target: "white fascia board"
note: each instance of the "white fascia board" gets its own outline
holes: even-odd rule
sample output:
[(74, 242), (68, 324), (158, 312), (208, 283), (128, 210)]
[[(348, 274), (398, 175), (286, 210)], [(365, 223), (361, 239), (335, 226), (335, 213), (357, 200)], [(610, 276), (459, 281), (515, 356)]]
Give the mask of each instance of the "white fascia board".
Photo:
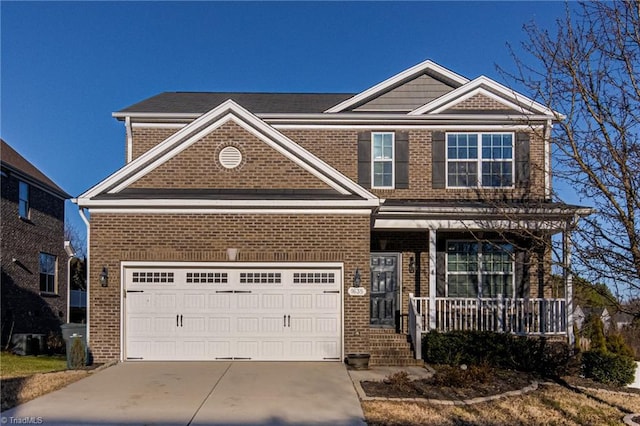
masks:
[(402, 215), (430, 214), (447, 215), (472, 215), (476, 216), (481, 215), (531, 215), (554, 216), (568, 216), (573, 217), (574, 215), (585, 216), (593, 213), (593, 209), (589, 208), (578, 207), (578, 208), (567, 206), (567, 208), (557, 207), (544, 208), (544, 207), (523, 208), (513, 207), (493, 207), (489, 208), (483, 207), (404, 207), (400, 206), (396, 207), (385, 206), (381, 206), (377, 215), (391, 215), (395, 216)]
[(483, 220), (461, 219), (375, 219), (374, 229), (428, 229), (437, 230), (441, 229), (456, 230), (481, 230), (485, 231), (496, 230), (521, 230), (562, 231), (565, 227), (565, 221), (548, 221), (522, 220), (518, 221), (502, 220)]
[(131, 119), (195, 119), (203, 115), (200, 113), (162, 113), (140, 112), (113, 112), (112, 117), (119, 119), (125, 119), (128, 117)]
[[(231, 119), (241, 126), (326, 183), (331, 187), (344, 194), (352, 192), (366, 199), (378, 199), (375, 195), (361, 187), (329, 165), (298, 145), (290, 139), (233, 101), (227, 100), (174, 134), (81, 196), (85, 198), (90, 198), (104, 191), (110, 187), (116, 185), (110, 192), (119, 192), (126, 187), (190, 145), (203, 136)], [(220, 115), (222, 116), (199, 132), (189, 138), (186, 142), (180, 141), (192, 131), (203, 126)], [(299, 160), (292, 152), (304, 160)], [(176, 142), (180, 142), (177, 146), (173, 147)]]
[(427, 60), (410, 68), (360, 93), (325, 111), (325, 113), (337, 113), (342, 111), (347, 108), (374, 96), (379, 93), (383, 92), (400, 82), (423, 73), (430, 70), (456, 82), (460, 84), (466, 84), (469, 80), (429, 60)]
[(236, 209), (214, 208), (195, 209), (177, 208), (92, 208), (90, 212), (94, 215), (105, 214), (112, 214), (123, 215), (127, 214), (144, 215), (150, 214), (195, 215), (203, 214), (208, 215), (218, 214), (231, 215), (254, 214), (285, 215), (299, 215), (303, 214), (308, 215), (356, 215), (371, 216), (371, 209), (332, 209), (292, 208), (273, 209), (257, 208), (240, 208)]
[(300, 124), (277, 124), (272, 126), (277, 129), (301, 129), (349, 130), (360, 130), (382, 131), (405, 130), (428, 130), (457, 131), (515, 131), (522, 130), (541, 129), (544, 125), (522, 124), (483, 124), (447, 125), (439, 124), (403, 125), (378, 124), (368, 125), (350, 125), (312, 124), (308, 125)]
[[(472, 81), (410, 112), (408, 115), (421, 115), (427, 113), (436, 113), (447, 109), (453, 106), (465, 98), (462, 97), (484, 86), (492, 90), (483, 89), (482, 93), (502, 103), (510, 102), (516, 110), (522, 110), (523, 114), (536, 113), (544, 116), (556, 118), (561, 117), (561, 114), (557, 113), (527, 97), (516, 92), (484, 76), (480, 76)], [(497, 97), (491, 90), (501, 95)]]
[(161, 153), (173, 144), (189, 134), (193, 129), (198, 127), (220, 114), (229, 108), (229, 101), (221, 104), (207, 113), (203, 114), (197, 119), (162, 142), (149, 150), (108, 177), (82, 194), (79, 198), (91, 198), (101, 193), (114, 185), (141, 166), (150, 161), (157, 155)]
[(264, 200), (252, 200), (196, 199), (133, 199), (111, 200), (98, 200), (87, 198), (83, 199), (78, 199), (78, 205), (81, 207), (91, 208), (98, 207), (122, 208), (133, 207), (167, 207), (192, 208), (219, 207), (223, 208), (238, 207), (336, 207), (340, 208), (355, 207), (379, 207), (379, 199), (345, 200)]
[(520, 105), (518, 105), (481, 87), (475, 89), (470, 91), (456, 99), (452, 102), (441, 106), (429, 112), (432, 114), (437, 114), (447, 110), (462, 102), (480, 94), (485, 96), (499, 103), (524, 115), (529, 115), (533, 114), (533, 111), (524, 108)]

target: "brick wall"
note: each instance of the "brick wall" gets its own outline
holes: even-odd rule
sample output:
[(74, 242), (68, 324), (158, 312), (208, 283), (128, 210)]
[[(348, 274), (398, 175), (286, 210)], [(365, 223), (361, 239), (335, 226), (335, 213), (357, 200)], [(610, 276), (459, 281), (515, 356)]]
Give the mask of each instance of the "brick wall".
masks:
[[(266, 185), (270, 188), (301, 189), (330, 189), (327, 185), (295, 163), (233, 122), (227, 122), (215, 131), (195, 143), (131, 185), (134, 188), (190, 188), (261, 189)], [(232, 145), (242, 152), (242, 161), (239, 167), (231, 169), (224, 168), (218, 161), (219, 152), (225, 147)]]
[[(95, 360), (100, 362), (120, 357), (120, 261), (227, 261), (225, 248), (234, 247), (239, 249), (238, 262), (340, 262), (344, 264), (344, 336), (345, 352), (362, 352), (368, 350), (369, 299), (365, 297), (353, 297), (346, 295), (346, 289), (352, 285), (353, 273), (357, 267), (362, 273), (362, 286), (369, 286), (369, 274), (370, 218), (366, 215), (226, 215), (174, 215), (102, 214), (94, 211), (91, 218), (90, 301), (90, 347)], [(104, 266), (108, 267), (110, 285), (105, 288), (98, 286), (100, 272)]]
[[(18, 180), (12, 173), (1, 177), (1, 244), (0, 257), (2, 272), (2, 306), (3, 344), (13, 323), (13, 333), (31, 333), (46, 334), (51, 331), (59, 331), (59, 324), (66, 322), (67, 306), (67, 256), (64, 250), (64, 201), (30, 184), (30, 216), (28, 220), (18, 218)], [(46, 295), (40, 294), (39, 261), (40, 251), (57, 256), (57, 294)]]
[[(544, 147), (542, 131), (530, 131), (530, 162), (531, 188), (506, 190), (450, 189), (433, 189), (431, 172), (432, 150), (431, 140), (432, 130), (409, 130), (409, 148), (410, 152), (409, 187), (405, 189), (386, 190), (372, 189), (373, 193), (383, 198), (396, 199), (435, 199), (440, 200), (479, 199), (502, 199), (505, 192), (517, 200), (527, 196), (531, 199), (544, 199)], [(240, 145), (246, 152), (247, 158), (255, 158), (255, 154), (265, 155), (259, 141), (235, 124), (229, 123), (224, 126), (223, 132), (218, 131), (204, 139), (210, 143), (201, 144), (195, 157), (185, 152), (154, 172), (155, 178), (148, 177), (136, 182), (135, 187), (158, 187), (157, 185), (178, 185), (172, 182), (177, 168), (183, 164), (188, 166), (185, 176), (186, 184), (196, 186), (211, 178), (216, 178), (229, 185), (240, 185), (236, 178), (238, 173), (256, 173), (257, 177), (265, 174), (261, 167), (272, 165), (272, 161), (284, 161), (282, 156), (264, 156), (265, 162), (248, 163), (239, 170), (220, 170), (220, 166), (215, 166), (219, 149), (227, 143)], [(357, 133), (368, 129), (351, 130), (347, 129), (281, 129), (282, 133), (357, 183)], [(314, 188), (312, 180), (308, 180), (300, 169), (285, 161), (279, 165), (281, 169), (278, 175), (268, 174), (267, 178), (273, 181), (273, 187), (299, 187)], [(175, 131), (166, 129), (150, 129), (134, 128), (134, 152), (139, 153), (156, 145)]]

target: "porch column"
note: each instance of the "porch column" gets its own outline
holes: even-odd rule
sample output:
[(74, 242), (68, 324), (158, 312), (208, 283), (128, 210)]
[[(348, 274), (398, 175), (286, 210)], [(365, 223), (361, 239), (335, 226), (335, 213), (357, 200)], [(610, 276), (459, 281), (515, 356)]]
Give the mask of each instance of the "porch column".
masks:
[(429, 330), (436, 330), (436, 276), (437, 257), (436, 246), (436, 242), (437, 234), (436, 229), (429, 229)]
[(563, 275), (565, 287), (565, 292), (567, 315), (567, 333), (568, 341), (572, 346), (575, 342), (575, 337), (573, 331), (573, 275), (571, 269), (571, 252), (572, 248), (571, 229), (571, 221), (567, 221), (563, 233)]

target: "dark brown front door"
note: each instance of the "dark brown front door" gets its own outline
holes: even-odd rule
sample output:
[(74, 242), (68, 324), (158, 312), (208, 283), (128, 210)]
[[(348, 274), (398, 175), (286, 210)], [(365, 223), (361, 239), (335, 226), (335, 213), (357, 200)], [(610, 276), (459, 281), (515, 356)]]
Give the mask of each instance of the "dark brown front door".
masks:
[(398, 263), (399, 255), (396, 253), (373, 253), (371, 256), (371, 281), (370, 304), (370, 325), (388, 328), (396, 328), (396, 322), (397, 301), (398, 283)]

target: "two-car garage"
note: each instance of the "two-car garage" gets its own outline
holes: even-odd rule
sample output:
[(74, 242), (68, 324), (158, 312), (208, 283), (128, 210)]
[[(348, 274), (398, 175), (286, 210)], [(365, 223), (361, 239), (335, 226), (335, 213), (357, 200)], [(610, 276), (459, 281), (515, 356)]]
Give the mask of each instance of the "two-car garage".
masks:
[(275, 267), (268, 264), (148, 264), (123, 266), (123, 323), (123, 359), (128, 360), (302, 360), (306, 361), (329, 360), (340, 360), (342, 353), (342, 268), (336, 264), (290, 265)]

